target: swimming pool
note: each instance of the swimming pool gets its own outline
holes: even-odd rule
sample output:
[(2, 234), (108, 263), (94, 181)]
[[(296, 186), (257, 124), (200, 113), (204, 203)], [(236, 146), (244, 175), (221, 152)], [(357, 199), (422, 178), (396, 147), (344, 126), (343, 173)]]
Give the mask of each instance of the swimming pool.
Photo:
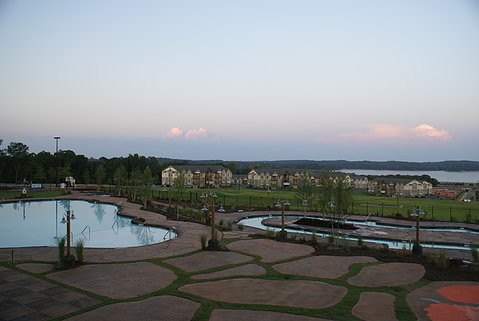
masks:
[[(262, 222), (266, 219), (276, 217), (282, 217), (278, 215), (267, 215), (263, 216), (245, 217), (237, 221), (243, 225), (265, 230), (280, 231), (282, 228), (266, 225)], [(365, 237), (361, 237), (364, 242), (368, 242), (382, 244), (387, 244), (390, 249), (405, 249), (410, 250), (413, 244), (413, 243), (406, 241), (399, 241), (383, 238)], [(440, 244), (421, 242), (422, 247), (445, 249), (470, 250), (470, 246), (466, 244), (462, 245)], [(285, 228), (286, 232), (308, 234), (312, 234), (312, 232), (298, 227), (297, 229), (289, 228)], [(467, 231), (460, 229), (428, 229), (431, 230), (442, 230), (467, 233)], [(342, 236), (346, 240), (357, 241), (359, 237), (355, 236)], [(327, 237), (331, 235), (330, 233), (320, 232), (315, 232), (317, 236)], [(305, 216), (293, 215), (285, 215), (285, 217), (301, 218)], [(413, 228), (405, 227), (394, 226), (394, 228), (412, 229)], [(477, 231), (470, 230), (470, 233), (477, 234)], [(357, 221), (348, 221), (353, 224), (357, 224)], [(307, 216), (311, 218), (320, 219), (319, 217)], [(386, 226), (391, 228), (391, 225)]]
[(47, 201), (27, 201), (0, 203), (0, 248), (38, 246), (56, 246), (56, 239), (66, 235), (66, 224), (62, 224), (62, 219), (67, 210), (71, 210), (76, 218), (71, 221), (72, 245), (80, 238), (85, 241), (85, 247), (108, 248), (140, 246), (162, 242), (176, 237), (176, 233), (172, 230), (133, 224), (129, 218), (118, 215), (118, 207), (110, 204), (77, 200), (49, 200)]

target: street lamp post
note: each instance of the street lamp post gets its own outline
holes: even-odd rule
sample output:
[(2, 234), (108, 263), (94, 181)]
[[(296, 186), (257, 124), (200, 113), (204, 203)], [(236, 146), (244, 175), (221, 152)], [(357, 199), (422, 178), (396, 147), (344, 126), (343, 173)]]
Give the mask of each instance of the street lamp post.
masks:
[(64, 264), (67, 265), (71, 265), (75, 262), (75, 258), (71, 256), (71, 220), (75, 219), (75, 217), (72, 211), (68, 210), (64, 215), (62, 219), (61, 223), (67, 224), (67, 231), (66, 235), (67, 247), (67, 251)]
[(422, 209), (421, 207), (417, 206), (416, 205), (413, 211), (410, 215), (411, 216), (416, 218), (416, 239), (412, 249), (412, 253), (416, 255), (422, 255), (422, 248), (420, 244), (419, 234), (420, 226), (420, 217), (426, 214)]
[(56, 136), (55, 135), (54, 139), (56, 142), (56, 150), (55, 154), (56, 158), (56, 171), (55, 184), (57, 188), (58, 186), (58, 169), (59, 165), (58, 156), (58, 145), (59, 139), (62, 137)]
[(202, 211), (206, 212), (210, 212), (211, 235), (211, 239), (208, 242), (208, 248), (212, 250), (218, 250), (219, 248), (219, 242), (217, 236), (217, 234), (215, 228), (215, 224), (214, 199), (218, 197), (216, 193), (209, 191), (208, 191), (204, 193), (200, 196), (205, 200), (205, 205), (203, 206)]
[(285, 198), (277, 200), (276, 207), (281, 208), (281, 229), (278, 233), (278, 238), (281, 239), (287, 239), (287, 232), (285, 229), (284, 215), (285, 207), (290, 205), (289, 201)]

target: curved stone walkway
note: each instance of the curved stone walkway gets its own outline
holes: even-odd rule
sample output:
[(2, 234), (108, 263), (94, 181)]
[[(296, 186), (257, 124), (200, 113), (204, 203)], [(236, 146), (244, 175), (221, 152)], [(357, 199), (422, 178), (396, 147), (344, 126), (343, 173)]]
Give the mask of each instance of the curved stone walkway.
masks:
[(173, 265), (182, 269), (188, 272), (194, 272), (227, 265), (241, 263), (253, 260), (253, 257), (248, 256), (234, 252), (214, 251), (204, 251), (188, 256), (170, 259), (165, 260), (166, 263)]
[(195, 275), (190, 278), (198, 280), (208, 279), (221, 278), (236, 276), (254, 276), (266, 274), (266, 270), (262, 267), (258, 265), (254, 264), (247, 264), (241, 266), (228, 269), (215, 272)]

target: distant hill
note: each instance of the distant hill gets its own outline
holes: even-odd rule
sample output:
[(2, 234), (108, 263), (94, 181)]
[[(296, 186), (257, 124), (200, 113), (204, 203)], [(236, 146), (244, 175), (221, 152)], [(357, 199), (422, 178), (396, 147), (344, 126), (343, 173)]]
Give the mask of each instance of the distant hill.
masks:
[(337, 170), (342, 169), (358, 169), (381, 170), (407, 170), (430, 171), (479, 171), (479, 161), (469, 161), (465, 160), (455, 161), (425, 162), (386, 161), (357, 161), (335, 160), (313, 161), (315, 160), (289, 160), (267, 161), (235, 161), (213, 160), (191, 160), (163, 158), (158, 158), (160, 163), (177, 163), (200, 164), (217, 164), (221, 163), (226, 164), (234, 163), (236, 170), (244, 170), (253, 166), (257, 168), (272, 168), (281, 169), (285, 168), (306, 169), (318, 170), (325, 169)]

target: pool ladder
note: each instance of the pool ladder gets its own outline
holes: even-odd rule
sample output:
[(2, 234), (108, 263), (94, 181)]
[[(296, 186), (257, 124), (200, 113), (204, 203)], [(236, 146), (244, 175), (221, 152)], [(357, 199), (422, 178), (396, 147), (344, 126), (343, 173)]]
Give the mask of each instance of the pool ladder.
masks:
[[(82, 231), (83, 232), (81, 232), (83, 236), (84, 236), (86, 240), (90, 240), (91, 233), (91, 229), (90, 226), (86, 226)], [(88, 237), (86, 236), (85, 231), (88, 230)]]

